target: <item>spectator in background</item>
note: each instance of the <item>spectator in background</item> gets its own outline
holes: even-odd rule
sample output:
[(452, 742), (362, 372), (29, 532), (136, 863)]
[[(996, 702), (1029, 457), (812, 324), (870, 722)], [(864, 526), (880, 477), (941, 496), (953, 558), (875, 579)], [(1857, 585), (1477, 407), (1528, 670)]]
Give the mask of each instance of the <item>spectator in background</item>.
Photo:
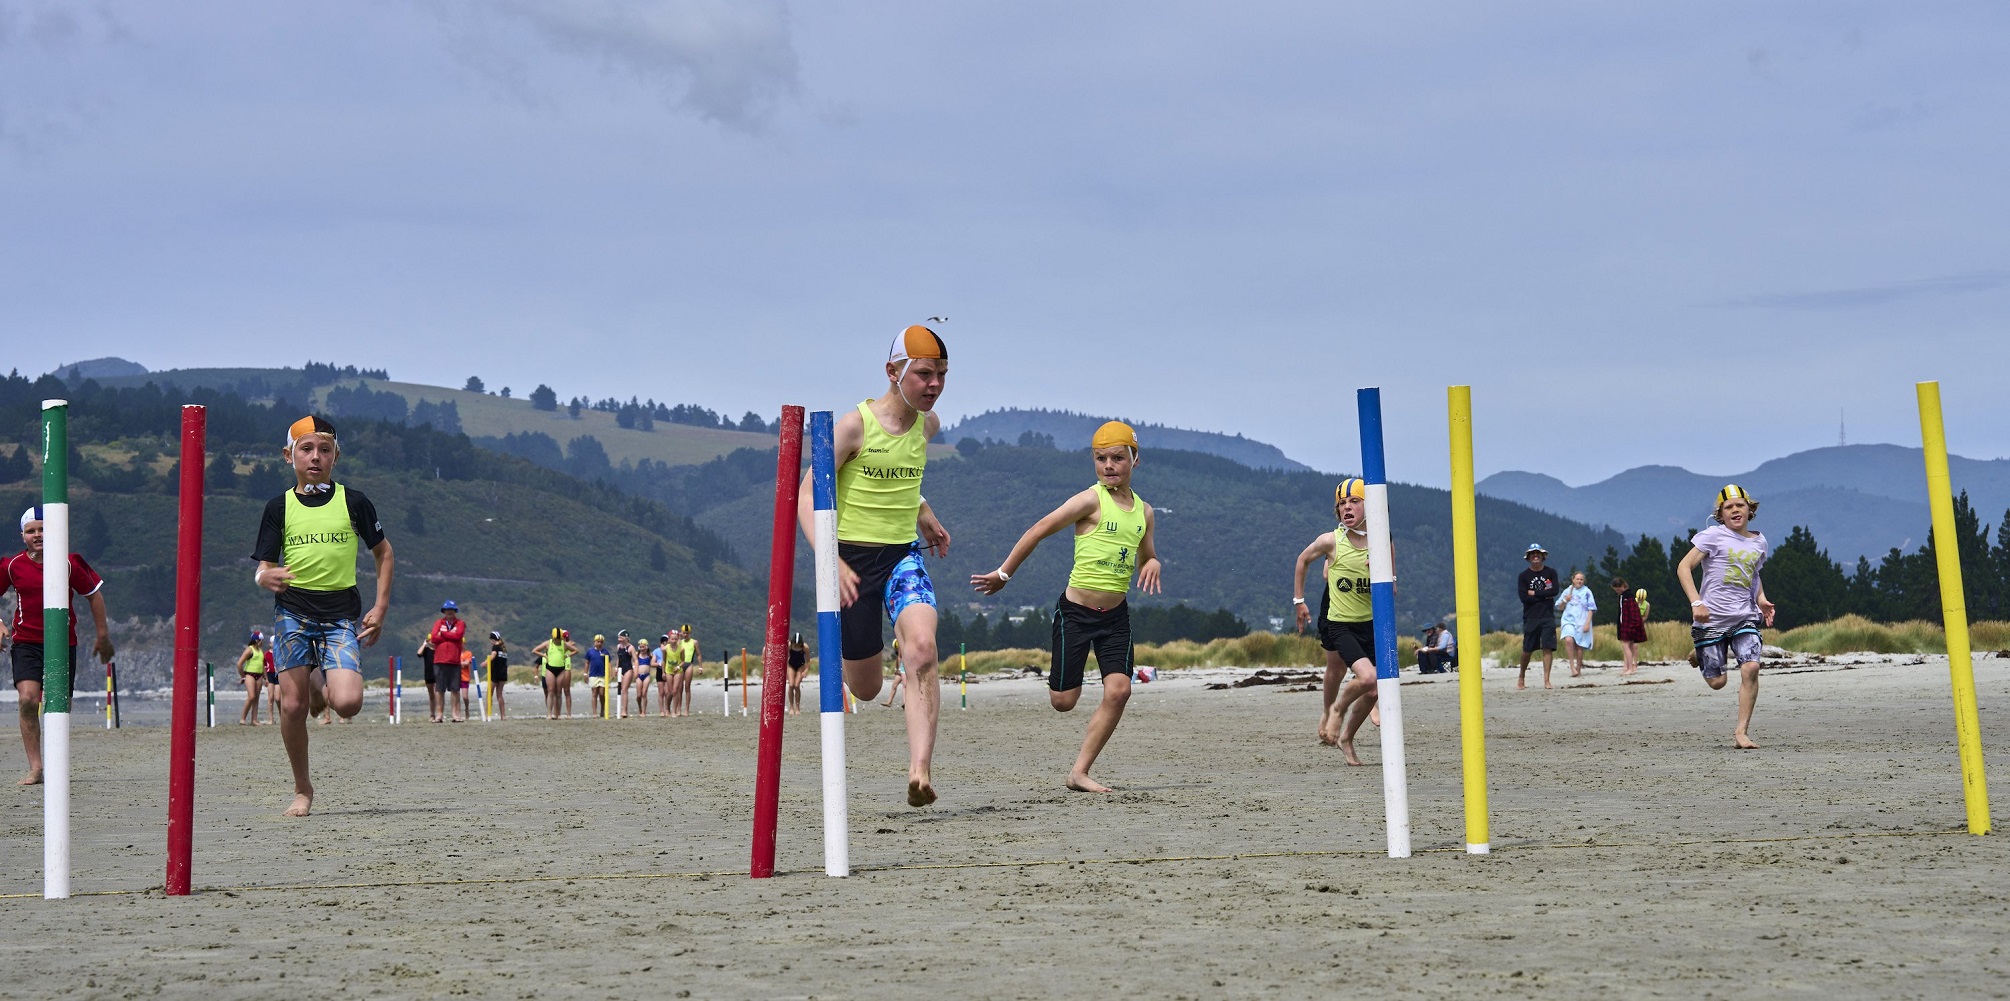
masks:
[(246, 699), (240, 715), (240, 725), (259, 725), (258, 718), (260, 696), (264, 686), (265, 664), (262, 652), (263, 637), (260, 631), (253, 629), (237, 663), (238, 671), (246, 692)]
[(507, 645), (499, 631), (490, 631), (491, 652), (488, 661), (491, 697), (496, 717), (500, 719), (506, 718), (506, 705), (504, 696), (508, 673)]
[(435, 710), (435, 723), (443, 713), (456, 722), (466, 721), (467, 708), (462, 686), (466, 623), (458, 618), (457, 602), (448, 599), (441, 605), (441, 618), (435, 621), (427, 642), (431, 650), (430, 663), (437, 666), (428, 673), (434, 678), (440, 707)]
[(1573, 574), (1571, 586), (1559, 596), (1556, 606), (1561, 615), (1560, 632), (1564, 644), (1571, 676), (1580, 677), (1584, 666), (1584, 655), (1593, 645), (1593, 616), (1597, 608), (1593, 594), (1586, 584), (1586, 574), (1579, 572)]
[(1636, 673), (1638, 662), (1638, 644), (1647, 640), (1644, 603), (1641, 598), (1645, 593), (1644, 588), (1636, 595), (1629, 592), (1629, 583), (1622, 577), (1616, 577), (1610, 582), (1616, 598), (1618, 611), (1617, 636), (1623, 651), (1623, 663), (1622, 676), (1630, 676)]
[(1528, 666), (1534, 651), (1541, 649), (1544, 687), (1551, 688), (1550, 677), (1556, 642), (1555, 598), (1560, 588), (1558, 577), (1554, 570), (1546, 567), (1547, 552), (1538, 544), (1531, 544), (1525, 552), (1528, 567), (1518, 574), (1516, 589), (1523, 608), (1523, 649), (1516, 689), (1525, 689)]
[(1420, 673), (1425, 674), (1444, 673), (1455, 664), (1455, 647), (1451, 631), (1441, 623), (1433, 623), (1426, 631), (1417, 651), (1417, 661)]

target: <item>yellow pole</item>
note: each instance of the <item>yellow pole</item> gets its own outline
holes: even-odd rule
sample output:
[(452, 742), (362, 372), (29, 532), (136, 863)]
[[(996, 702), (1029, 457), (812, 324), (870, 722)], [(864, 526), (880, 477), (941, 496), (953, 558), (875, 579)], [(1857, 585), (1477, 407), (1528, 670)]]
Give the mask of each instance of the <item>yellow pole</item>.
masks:
[(1969, 636), (1938, 382), (1929, 381), (1916, 384), (1922, 432), (1924, 457), (1950, 673), (1968, 830), (1978, 836), (1989, 832), (1991, 825)]
[(1481, 668), (1481, 633), (1477, 562), (1475, 501), (1470, 388), (1464, 385), (1448, 387), (1448, 403), (1455, 586), (1456, 634), (1460, 657), (1459, 682), (1467, 852), (1471, 855), (1490, 853), (1488, 799)]

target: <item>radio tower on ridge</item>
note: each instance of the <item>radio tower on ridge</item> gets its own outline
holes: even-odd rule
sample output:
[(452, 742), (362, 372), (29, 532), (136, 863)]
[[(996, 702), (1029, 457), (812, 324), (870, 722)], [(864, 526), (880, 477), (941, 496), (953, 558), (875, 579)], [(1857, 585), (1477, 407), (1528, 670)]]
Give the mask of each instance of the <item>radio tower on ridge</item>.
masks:
[(1845, 411), (1839, 408), (1839, 422), (1838, 447), (1846, 447), (1847, 443), (1846, 432)]

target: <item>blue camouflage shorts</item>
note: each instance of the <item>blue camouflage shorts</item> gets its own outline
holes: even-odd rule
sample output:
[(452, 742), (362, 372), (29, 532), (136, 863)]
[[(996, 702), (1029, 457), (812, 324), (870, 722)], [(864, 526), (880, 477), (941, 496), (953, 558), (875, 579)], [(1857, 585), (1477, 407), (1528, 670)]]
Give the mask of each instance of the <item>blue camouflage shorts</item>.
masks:
[(360, 672), (360, 646), (356, 630), (356, 619), (343, 619), (330, 622), (305, 619), (281, 608), (276, 615), (274, 633), (274, 650), (275, 668), (279, 672), (301, 667)]
[(1761, 660), (1762, 648), (1759, 620), (1746, 619), (1727, 623), (1721, 626), (1714, 624), (1692, 626), (1692, 638), (1695, 649), (1695, 662), (1706, 680), (1723, 676), (1727, 670), (1727, 664), (1757, 663)]

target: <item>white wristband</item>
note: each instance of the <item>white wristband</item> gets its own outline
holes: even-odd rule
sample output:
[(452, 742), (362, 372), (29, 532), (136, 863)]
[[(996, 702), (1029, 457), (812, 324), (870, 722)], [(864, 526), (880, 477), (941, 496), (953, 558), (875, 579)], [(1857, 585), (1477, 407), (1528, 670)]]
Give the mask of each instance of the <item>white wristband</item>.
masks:
[(1299, 605), (1301, 606), (1306, 604), (1306, 599), (1302, 597), (1294, 597), (1293, 601), (1294, 605)]
[(1701, 600), (1696, 600), (1691, 602), (1691, 607), (1704, 607), (1706, 603)]
[(1004, 582), (1009, 582), (1011, 575), (1002, 566), (993, 572)]

